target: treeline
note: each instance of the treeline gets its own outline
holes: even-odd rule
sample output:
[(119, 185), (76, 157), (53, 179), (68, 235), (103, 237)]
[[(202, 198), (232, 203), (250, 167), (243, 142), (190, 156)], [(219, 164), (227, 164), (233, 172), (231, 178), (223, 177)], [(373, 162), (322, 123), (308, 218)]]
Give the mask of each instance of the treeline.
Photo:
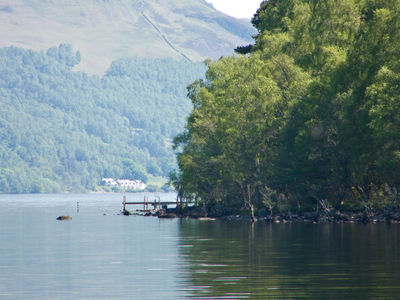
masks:
[(166, 176), (176, 164), (171, 147), (172, 137), (182, 130), (185, 119), (191, 108), (191, 104), (186, 102), (186, 86), (195, 79), (204, 76), (205, 69), (204, 65), (166, 59), (123, 59), (113, 62), (104, 77), (92, 76), (72, 70), (81, 61), (80, 53), (72, 51), (71, 45), (62, 44), (42, 52), (36, 52), (13, 47), (0, 48), (0, 192), (11, 193), (83, 191), (95, 189), (103, 177), (138, 179), (146, 181), (148, 174)]
[(258, 31), (254, 44), (235, 49), (244, 56), (224, 58), (209, 64), (205, 80), (195, 81), (188, 91), (194, 107), (183, 132), (174, 139), (179, 170), (171, 175), (171, 181), (182, 198), (195, 201), (213, 215), (236, 213), (241, 210), (262, 214), (308, 211), (312, 210), (327, 213), (333, 209), (369, 211), (397, 206), (400, 178), (400, 0), (329, 0), (323, 1), (301, 0), (270, 0), (263, 2), (251, 21)]

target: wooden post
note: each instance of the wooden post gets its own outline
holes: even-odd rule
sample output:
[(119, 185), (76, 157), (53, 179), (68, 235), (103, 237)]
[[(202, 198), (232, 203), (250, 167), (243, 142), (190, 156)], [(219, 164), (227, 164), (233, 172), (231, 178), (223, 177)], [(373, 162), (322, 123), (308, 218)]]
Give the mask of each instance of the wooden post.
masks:
[(123, 199), (123, 212), (127, 211), (126, 210), (126, 197), (124, 194)]

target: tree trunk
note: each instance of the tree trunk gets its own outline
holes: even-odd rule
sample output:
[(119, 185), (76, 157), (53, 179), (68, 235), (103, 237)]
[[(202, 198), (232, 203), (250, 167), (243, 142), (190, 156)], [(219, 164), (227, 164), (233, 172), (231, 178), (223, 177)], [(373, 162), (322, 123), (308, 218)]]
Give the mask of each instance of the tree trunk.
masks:
[(251, 219), (251, 221), (253, 224), (256, 220), (257, 222), (257, 220), (254, 214), (254, 205), (252, 204), (250, 204), (250, 208), (251, 216), (250, 215)]
[(251, 196), (252, 194), (250, 190), (250, 186), (248, 183), (247, 188), (247, 202), (246, 200), (248, 207), (249, 205), (250, 210), (250, 214), (251, 222), (253, 223), (257, 220), (254, 214), (254, 204), (251, 203)]
[(392, 205), (394, 206), (397, 202), (398, 196), (398, 192), (397, 187), (394, 186), (392, 189)]
[(367, 192), (360, 186), (356, 186), (356, 188), (360, 194), (361, 196), (364, 207), (364, 209), (365, 221), (367, 222), (370, 220), (371, 216), (371, 209), (368, 204), (369, 197), (368, 196)]

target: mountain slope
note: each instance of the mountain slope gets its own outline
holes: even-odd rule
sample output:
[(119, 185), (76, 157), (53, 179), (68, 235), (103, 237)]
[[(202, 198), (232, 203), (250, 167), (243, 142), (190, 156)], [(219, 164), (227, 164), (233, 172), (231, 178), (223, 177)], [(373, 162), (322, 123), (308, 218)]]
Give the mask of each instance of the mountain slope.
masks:
[(82, 191), (93, 190), (103, 177), (138, 179), (146, 180), (147, 174), (166, 176), (175, 163), (174, 157), (170, 146), (172, 137), (182, 130), (184, 121), (190, 109), (190, 102), (186, 98), (186, 85), (205, 74), (204, 64), (174, 60), (170, 58), (158, 59), (123, 59), (113, 62), (104, 77), (72, 71), (74, 64), (79, 63), (79, 57), (67, 44), (49, 49), (46, 53), (12, 47), (0, 49), (0, 193)]
[(177, 165), (171, 147), (173, 137), (183, 130), (184, 123), (192, 106), (187, 96), (186, 86), (199, 78), (204, 78), (206, 68), (201, 61), (206, 58), (215, 58), (231, 54), (236, 46), (248, 44), (253, 31), (248, 20), (239, 20), (224, 15), (202, 0), (0, 0), (0, 193), (58, 192), (75, 192), (95, 190), (102, 177), (141, 179), (145, 182), (148, 175), (165, 176)]
[(82, 60), (77, 68), (90, 73), (102, 74), (114, 59), (137, 56), (150, 58), (165, 57), (197, 61), (231, 54), (236, 46), (247, 44), (251, 39), (251, 35), (255, 33), (248, 20), (239, 20), (220, 13), (204, 0), (44, 0), (40, 1), (28, 0), (16, 0), (10, 1), (0, 0), (0, 48), (11, 45), (36, 50), (43, 50), (62, 43), (68, 43), (81, 52)]

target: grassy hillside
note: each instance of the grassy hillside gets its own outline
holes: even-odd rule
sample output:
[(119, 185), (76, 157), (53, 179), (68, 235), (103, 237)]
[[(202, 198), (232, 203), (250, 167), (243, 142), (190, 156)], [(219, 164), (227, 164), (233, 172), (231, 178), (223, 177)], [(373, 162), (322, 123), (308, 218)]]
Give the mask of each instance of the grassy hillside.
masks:
[(251, 39), (251, 35), (255, 33), (248, 20), (239, 20), (225, 15), (217, 11), (209, 4), (203, 0), (52, 0), (35, 1), (31, 0), (14, 0), (0, 5), (0, 48), (11, 45), (36, 50), (43, 50), (62, 43), (68, 43), (81, 52), (82, 61), (76, 68), (91, 73), (103, 74), (113, 60), (133, 56), (152, 58), (168, 57), (176, 59), (189, 59), (193, 61), (198, 61), (208, 58), (218, 58), (222, 55), (231, 54), (236, 46), (247, 44)]

